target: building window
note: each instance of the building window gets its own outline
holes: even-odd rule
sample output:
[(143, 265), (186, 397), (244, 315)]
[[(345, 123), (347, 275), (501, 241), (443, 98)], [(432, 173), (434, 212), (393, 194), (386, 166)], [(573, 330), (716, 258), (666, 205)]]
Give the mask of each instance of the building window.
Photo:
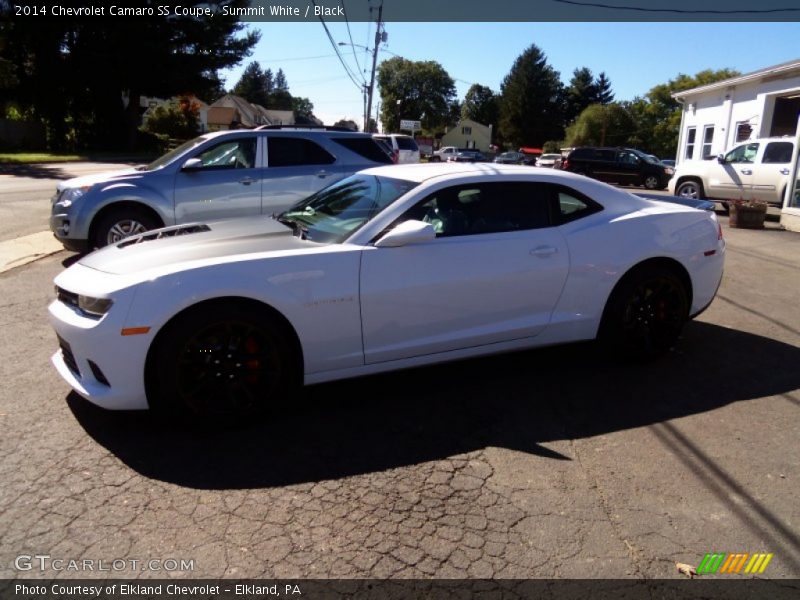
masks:
[(462, 135), (471, 135), (472, 131), (471, 132), (471, 127), (467, 126), (463, 126), (465, 127), (462, 127)]
[(689, 127), (687, 131), (687, 138), (685, 154), (685, 159), (692, 159), (694, 155), (694, 151), (696, 139), (696, 127)]
[(714, 134), (714, 126), (704, 126), (703, 137), (702, 158), (705, 159), (711, 156), (712, 149), (712, 145)]

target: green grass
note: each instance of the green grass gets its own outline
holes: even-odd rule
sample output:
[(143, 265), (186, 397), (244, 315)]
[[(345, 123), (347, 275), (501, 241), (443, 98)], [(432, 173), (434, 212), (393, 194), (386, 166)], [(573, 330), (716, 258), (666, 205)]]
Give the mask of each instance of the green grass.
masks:
[(0, 153), (0, 163), (21, 164), (48, 163), (73, 162), (80, 161), (110, 161), (119, 160), (127, 162), (148, 162), (156, 158), (158, 154), (148, 153), (102, 152), (86, 154), (67, 154), (45, 153), (20, 152), (16, 153)]
[(25, 164), (51, 162), (71, 162), (89, 160), (86, 156), (71, 154), (34, 153), (0, 153), (0, 162), (10, 163)]

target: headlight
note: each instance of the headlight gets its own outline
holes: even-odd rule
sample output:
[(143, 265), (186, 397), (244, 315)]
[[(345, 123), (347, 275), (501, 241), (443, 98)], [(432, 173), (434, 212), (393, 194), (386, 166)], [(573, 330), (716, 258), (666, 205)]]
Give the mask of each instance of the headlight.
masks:
[(75, 188), (69, 188), (61, 192), (55, 204), (64, 208), (68, 208), (75, 201), (91, 189), (91, 186), (82, 186)]
[(110, 299), (94, 298), (89, 296), (79, 295), (78, 298), (78, 308), (83, 312), (91, 316), (100, 317), (107, 313), (114, 302)]
[(664, 170), (666, 175), (673, 175), (675, 171), (674, 170), (673, 168), (667, 167)]

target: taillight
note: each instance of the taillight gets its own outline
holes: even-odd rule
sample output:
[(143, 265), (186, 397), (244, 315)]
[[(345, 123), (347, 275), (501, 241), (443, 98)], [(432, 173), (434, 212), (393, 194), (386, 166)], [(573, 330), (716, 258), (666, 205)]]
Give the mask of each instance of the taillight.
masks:
[(569, 168), (570, 164), (568, 159), (563, 159), (563, 161), (561, 163), (560, 167), (562, 170), (566, 170)]
[(392, 160), (394, 164), (397, 164), (399, 161), (399, 150), (393, 150), (392, 155)]
[(723, 239), (723, 229), (722, 231), (721, 223), (718, 222), (718, 241)]

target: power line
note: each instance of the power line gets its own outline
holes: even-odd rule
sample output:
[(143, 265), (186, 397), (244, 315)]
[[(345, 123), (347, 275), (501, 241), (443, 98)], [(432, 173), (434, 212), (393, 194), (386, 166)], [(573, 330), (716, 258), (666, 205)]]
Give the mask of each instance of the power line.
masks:
[(598, 8), (614, 10), (622, 10), (655, 13), (694, 14), (719, 14), (723, 15), (734, 14), (769, 14), (785, 12), (800, 12), (800, 8), (749, 9), (737, 10), (685, 9), (657, 8), (650, 8), (626, 6), (612, 5), (600, 3), (571, 0), (550, 0), (559, 3), (577, 6)]
[[(363, 90), (363, 85), (357, 81), (352, 74), (351, 70), (342, 57), (337, 45), (332, 36), (322, 16), (320, 14), (319, 19), (334, 50), (345, 71), (352, 82), (359, 90)], [(316, 7), (316, 1), (312, 0), (312, 4)]]
[[(359, 74), (362, 75), (363, 80), (363, 74), (361, 73), (361, 69), (356, 53), (356, 51), (352, 36), (350, 27), (345, 7), (344, 0), (340, 0), (340, 6), (341, 6), (345, 21), (352, 51), (354, 58)], [(363, 83), (366, 83), (365, 79)]]

